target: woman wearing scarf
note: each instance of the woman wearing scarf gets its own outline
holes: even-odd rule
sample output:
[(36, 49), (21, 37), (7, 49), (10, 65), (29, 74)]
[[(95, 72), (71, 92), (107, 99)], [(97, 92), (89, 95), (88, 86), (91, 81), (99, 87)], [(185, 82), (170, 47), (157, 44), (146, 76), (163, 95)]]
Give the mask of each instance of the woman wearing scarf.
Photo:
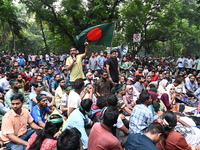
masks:
[(123, 99), (128, 107), (132, 109), (135, 105), (135, 103), (139, 94), (139, 93), (135, 88), (135, 87), (131, 85), (127, 85), (126, 88), (126, 93), (123, 97)]
[(168, 110), (172, 110), (172, 108), (175, 109), (173, 105), (175, 104), (175, 95), (176, 97), (175, 92), (175, 86), (173, 84), (169, 84), (166, 89), (167, 90), (166, 93), (164, 93), (162, 94), (160, 99), (162, 100), (165, 105), (167, 109)]
[(159, 96), (160, 98), (162, 94), (165, 93), (166, 93), (166, 89), (168, 82), (166, 79), (163, 79), (163, 80), (159, 82), (158, 91)]

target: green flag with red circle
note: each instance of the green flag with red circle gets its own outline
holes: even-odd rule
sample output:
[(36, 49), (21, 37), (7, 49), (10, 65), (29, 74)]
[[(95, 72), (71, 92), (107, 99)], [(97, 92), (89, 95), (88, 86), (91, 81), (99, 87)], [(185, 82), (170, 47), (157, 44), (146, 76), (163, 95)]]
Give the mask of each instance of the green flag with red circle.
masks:
[(95, 45), (103, 45), (109, 47), (111, 46), (113, 35), (114, 27), (114, 23), (105, 23), (107, 24), (102, 24), (98, 25), (88, 28), (83, 31), (77, 36), (76, 35), (76, 39), (77, 43), (83, 45), (85, 41), (86, 40), (88, 40), (86, 41), (90, 43), (88, 44)]

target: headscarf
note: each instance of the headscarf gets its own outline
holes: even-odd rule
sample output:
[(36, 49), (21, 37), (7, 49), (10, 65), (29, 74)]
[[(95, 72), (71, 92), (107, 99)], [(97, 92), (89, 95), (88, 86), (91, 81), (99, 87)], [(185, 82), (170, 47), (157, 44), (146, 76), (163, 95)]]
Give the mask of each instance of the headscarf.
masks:
[(158, 98), (158, 94), (152, 91), (149, 91), (149, 93), (151, 97), (152, 101), (154, 101)]
[(126, 102), (127, 104), (131, 104), (132, 100), (133, 102), (133, 98), (134, 88), (132, 94), (128, 93), (129, 89), (134, 87), (131, 85), (127, 85), (126, 88), (126, 93), (123, 97), (123, 98)]
[(158, 91), (159, 96), (160, 96), (164, 93), (166, 93), (166, 84), (169, 82), (165, 79), (164, 79), (159, 82)]
[(170, 90), (171, 88), (175, 88), (176, 87), (172, 84), (169, 84), (166, 88), (166, 93), (167, 93), (169, 97), (169, 101), (171, 104), (172, 93), (171, 95)]

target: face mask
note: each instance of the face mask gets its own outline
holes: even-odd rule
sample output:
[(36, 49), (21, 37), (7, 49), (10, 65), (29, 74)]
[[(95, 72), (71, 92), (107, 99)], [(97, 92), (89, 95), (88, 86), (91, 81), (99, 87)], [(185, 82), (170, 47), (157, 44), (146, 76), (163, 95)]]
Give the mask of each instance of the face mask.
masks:
[(132, 92), (128, 92), (129, 96), (130, 95), (134, 94)]

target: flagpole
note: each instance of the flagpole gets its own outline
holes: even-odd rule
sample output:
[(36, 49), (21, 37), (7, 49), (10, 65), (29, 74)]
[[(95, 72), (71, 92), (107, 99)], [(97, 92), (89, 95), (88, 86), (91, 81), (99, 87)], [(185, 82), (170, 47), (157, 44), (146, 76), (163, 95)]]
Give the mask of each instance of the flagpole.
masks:
[(114, 28), (112, 38), (111, 45), (111, 47), (110, 52), (112, 50), (113, 44), (114, 33), (116, 25), (116, 20), (114, 23)]

